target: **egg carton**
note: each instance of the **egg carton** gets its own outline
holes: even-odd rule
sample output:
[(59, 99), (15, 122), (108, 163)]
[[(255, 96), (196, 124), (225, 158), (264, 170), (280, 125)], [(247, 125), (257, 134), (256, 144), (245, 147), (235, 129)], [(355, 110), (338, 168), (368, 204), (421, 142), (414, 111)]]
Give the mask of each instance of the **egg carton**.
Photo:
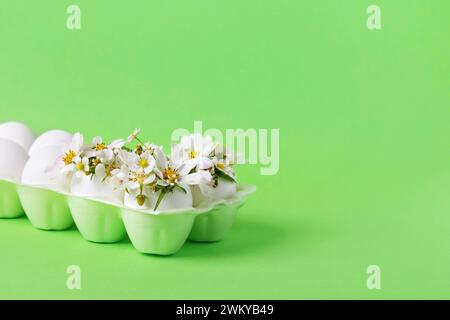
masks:
[[(192, 207), (180, 209), (165, 209), (161, 202), (159, 211), (131, 207), (112, 195), (114, 190), (102, 190), (101, 195), (91, 191), (88, 183), (86, 188), (68, 188), (66, 179), (50, 179), (46, 170), (49, 161), (61, 156), (61, 146), (66, 146), (72, 139), (73, 134), (60, 130), (48, 131), (36, 138), (30, 128), (19, 122), (0, 123), (0, 218), (14, 218), (26, 214), (34, 227), (45, 230), (64, 230), (70, 228), (75, 224), (85, 240), (101, 243), (112, 243), (121, 241), (127, 234), (137, 251), (150, 254), (169, 255), (178, 251), (187, 239), (202, 242), (220, 241), (230, 229), (238, 210), (245, 202), (247, 196), (257, 189), (252, 185), (236, 185), (236, 192), (222, 194), (227, 199), (210, 202), (206, 201)], [(79, 187), (86, 187), (83, 178)], [(186, 207), (179, 203), (177, 207)]]
[(206, 204), (193, 208), (162, 211), (131, 209), (120, 203), (116, 203), (96, 198), (81, 197), (68, 193), (44, 187), (26, 185), (9, 179), (0, 179), (0, 218), (13, 218), (20, 217), (25, 213), (34, 227), (44, 230), (64, 230), (70, 228), (75, 224), (81, 234), (86, 240), (99, 243), (112, 243), (121, 241), (128, 234), (133, 246), (140, 252), (148, 254), (169, 255), (176, 253), (183, 245), (187, 239), (198, 242), (213, 242), (222, 240), (230, 229), (233, 223), (238, 210), (245, 202), (247, 196), (256, 191), (256, 186), (239, 184), (236, 193), (228, 199)]

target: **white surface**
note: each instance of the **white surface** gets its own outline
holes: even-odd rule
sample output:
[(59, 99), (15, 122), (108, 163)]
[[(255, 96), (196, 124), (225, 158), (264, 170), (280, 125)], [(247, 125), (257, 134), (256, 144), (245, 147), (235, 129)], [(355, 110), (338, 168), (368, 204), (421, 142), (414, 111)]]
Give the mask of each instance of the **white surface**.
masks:
[[(181, 185), (186, 191), (186, 193), (176, 187), (172, 192), (167, 192), (163, 199), (159, 205), (156, 211), (163, 211), (176, 209), (193, 208), (193, 202), (191, 190), (188, 185)], [(152, 194), (155, 204), (158, 198), (160, 191), (159, 192)]]
[(137, 203), (136, 196), (132, 194), (125, 192), (124, 200), (124, 204), (127, 208), (131, 208), (141, 210), (153, 210), (153, 209), (155, 205), (155, 201), (154, 197), (148, 197), (147, 195), (147, 198), (143, 205), (141, 206)]
[(22, 183), (33, 186), (42, 186), (61, 191), (69, 191), (70, 181), (70, 177), (61, 173), (58, 166), (62, 160), (63, 152), (60, 147), (55, 146), (53, 147), (46, 147), (34, 152), (27, 162), (23, 171), (22, 178)]
[(23, 169), (28, 159), (28, 156), (24, 149), (21, 146), (14, 142), (6, 139), (0, 138), (0, 178), (16, 181), (16, 182), (20, 181)]
[(218, 185), (215, 189), (212, 196), (214, 201), (218, 200), (227, 199), (233, 196), (236, 192), (236, 183), (225, 179), (223, 178), (219, 178), (218, 181)]
[(79, 196), (91, 198), (96, 198), (103, 199), (111, 201), (115, 203), (123, 203), (124, 191), (115, 190), (111, 184), (107, 182), (103, 182), (96, 176), (88, 176), (84, 175), (80, 176), (74, 175), (72, 179), (70, 189), (72, 194)]
[(31, 146), (29, 150), (29, 155), (31, 156), (35, 153), (41, 149), (48, 147), (52, 147), (56, 146), (62, 148), (71, 144), (72, 136), (73, 135), (68, 132), (61, 130), (52, 130), (44, 133), (39, 136), (34, 142)]
[(0, 125), (0, 138), (11, 140), (19, 145), (27, 152), (34, 141), (35, 137), (33, 133), (30, 128), (23, 124), (18, 122), (7, 122)]
[(193, 186), (191, 187), (193, 199), (194, 206), (198, 206), (204, 203), (221, 200), (225, 200), (231, 198), (237, 191), (237, 186), (235, 182), (232, 182), (223, 178), (218, 178), (218, 184), (216, 188), (212, 188), (211, 192), (208, 194), (203, 194), (198, 186)]

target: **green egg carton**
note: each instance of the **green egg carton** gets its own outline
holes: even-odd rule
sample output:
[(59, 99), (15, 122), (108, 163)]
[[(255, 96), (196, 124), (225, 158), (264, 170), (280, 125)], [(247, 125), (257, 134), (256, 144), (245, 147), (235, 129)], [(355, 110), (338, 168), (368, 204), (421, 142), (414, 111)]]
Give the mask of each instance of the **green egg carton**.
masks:
[(17, 191), (25, 213), (33, 226), (38, 229), (47, 230), (64, 230), (72, 227), (74, 223), (67, 201), (66, 196), (55, 191), (47, 189), (17, 184)]
[(236, 202), (232, 204), (220, 204), (216, 206), (210, 211), (197, 216), (192, 227), (192, 229), (189, 235), (189, 240), (197, 242), (215, 242), (223, 239), (230, 229), (235, 219), (239, 206)]
[(113, 204), (75, 196), (67, 196), (69, 208), (76, 225), (83, 237), (88, 241), (102, 243), (111, 243), (118, 242), (125, 238), (126, 232), (122, 219), (121, 212), (121, 208)]
[(168, 255), (176, 253), (188, 239), (198, 242), (212, 242), (222, 240), (231, 227), (233, 223), (238, 210), (245, 202), (246, 197), (257, 190), (253, 185), (238, 185), (237, 191), (230, 199), (222, 200), (192, 208), (159, 211), (130, 209), (120, 204), (100, 199), (82, 197), (59, 191), (49, 189), (44, 187), (23, 185), (12, 181), (0, 180), (0, 218), (13, 218), (21, 216), (25, 213), (35, 228), (46, 230), (65, 230), (75, 225), (86, 240), (99, 243), (112, 243), (121, 241), (127, 234), (136, 250), (145, 254)]
[(8, 180), (0, 180), (0, 218), (16, 218), (22, 216), (24, 213), (17, 191), (15, 182)]

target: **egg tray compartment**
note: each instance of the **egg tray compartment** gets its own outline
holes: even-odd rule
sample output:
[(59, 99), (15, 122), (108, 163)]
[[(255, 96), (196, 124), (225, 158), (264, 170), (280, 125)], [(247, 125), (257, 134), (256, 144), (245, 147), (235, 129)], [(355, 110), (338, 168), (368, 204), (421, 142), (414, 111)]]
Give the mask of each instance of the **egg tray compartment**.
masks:
[(64, 230), (76, 225), (81, 234), (86, 240), (99, 243), (112, 243), (121, 241), (127, 233), (133, 245), (139, 252), (148, 254), (171, 255), (178, 251), (188, 239), (198, 242), (213, 242), (222, 240), (231, 227), (233, 223), (238, 210), (245, 202), (247, 196), (256, 191), (256, 187), (249, 185), (238, 185), (236, 194), (229, 199), (215, 202), (195, 208), (173, 210), (161, 212), (146, 210), (138, 210), (127, 208), (122, 205), (98, 199), (81, 197), (41, 187), (30, 186), (16, 183), (8, 180), (0, 180), (0, 218), (13, 218), (20, 217), (25, 213), (34, 227), (44, 230)]

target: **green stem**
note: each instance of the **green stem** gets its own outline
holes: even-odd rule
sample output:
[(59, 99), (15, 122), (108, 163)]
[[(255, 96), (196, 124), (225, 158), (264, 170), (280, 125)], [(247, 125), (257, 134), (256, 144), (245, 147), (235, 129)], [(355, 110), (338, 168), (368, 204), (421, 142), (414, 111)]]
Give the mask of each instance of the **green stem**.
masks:
[(138, 141), (144, 148), (145, 144), (144, 141), (143, 143), (136, 135), (135, 140)]
[(159, 195), (155, 206), (154, 210), (155, 212), (163, 199), (165, 195), (168, 191), (168, 190), (169, 189), (166, 188), (162, 189)]

